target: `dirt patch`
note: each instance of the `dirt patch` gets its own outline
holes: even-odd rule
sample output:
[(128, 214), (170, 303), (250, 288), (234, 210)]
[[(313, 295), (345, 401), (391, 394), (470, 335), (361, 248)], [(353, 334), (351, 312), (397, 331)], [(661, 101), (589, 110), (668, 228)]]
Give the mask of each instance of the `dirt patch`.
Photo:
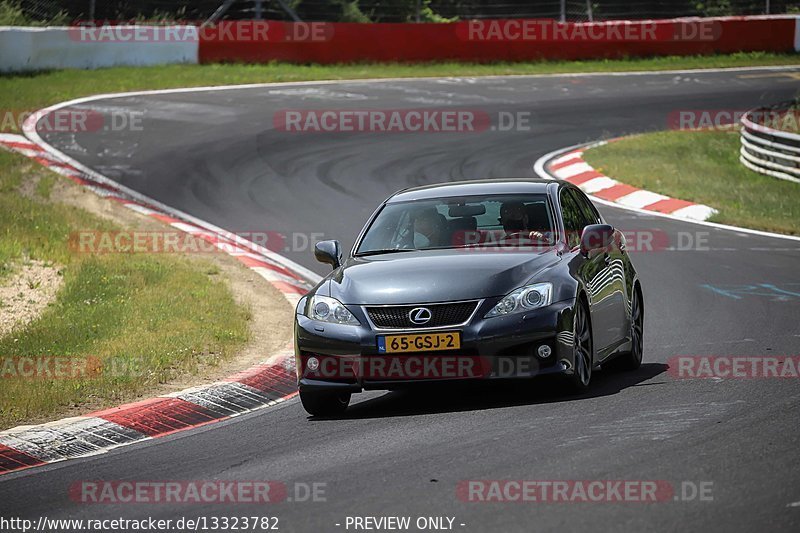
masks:
[(17, 328), (25, 325), (38, 318), (49, 305), (55, 301), (57, 292), (64, 281), (59, 267), (39, 261), (30, 260), (22, 264), (15, 265), (14, 270), (10, 277), (0, 281), (0, 338)]

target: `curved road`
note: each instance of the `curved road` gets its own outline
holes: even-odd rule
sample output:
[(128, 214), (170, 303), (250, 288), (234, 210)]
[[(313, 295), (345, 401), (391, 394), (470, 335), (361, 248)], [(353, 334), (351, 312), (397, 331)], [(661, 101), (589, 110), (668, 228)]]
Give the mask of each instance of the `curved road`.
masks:
[[(609, 221), (624, 230), (664, 231), (673, 247), (692, 242), (697, 246), (635, 254), (647, 305), (645, 362), (637, 373), (600, 372), (589, 395), (565, 398), (550, 382), (504, 389), (482, 387), (438, 393), (373, 393), (357, 396), (343, 419), (309, 420), (297, 401), (224, 422), (101, 455), (0, 477), (0, 515), (29, 517), (125, 518), (272, 514), (279, 517), (282, 531), (345, 531), (346, 516), (450, 516), (459, 531), (676, 531), (685, 528), (709, 531), (797, 531), (800, 526), (800, 469), (796, 466), (800, 442), (800, 382), (796, 379), (678, 380), (666, 372), (669, 358), (678, 355), (787, 355), (800, 353), (800, 278), (800, 242), (728, 231), (600, 206)], [(532, 175), (533, 161), (551, 150), (600, 137), (667, 128), (668, 113), (683, 109), (744, 109), (789, 98), (800, 88), (797, 69), (621, 75), (444, 79), (293, 85), (127, 97), (85, 104), (102, 113), (137, 112), (143, 117), (142, 131), (44, 135), (47, 141), (85, 164), (146, 195), (232, 231), (274, 231), (339, 238), (348, 246), (376, 203), (399, 188), (446, 180)], [(241, 479), (325, 484), (325, 502), (286, 502), (255, 511), (252, 506), (79, 505), (68, 499), (69, 484), (83, 479), (168, 480)], [(673, 484), (713, 482), (713, 501), (667, 501), (659, 503), (465, 503), (456, 498), (457, 482), (472, 479), (666, 480)], [(470, 109), (487, 113), (497, 126), (501, 112), (529, 118), (529, 127), (468, 133), (289, 133), (272, 128), (274, 113), (289, 109), (404, 109)], [(320, 273), (326, 272), (305, 248), (285, 255)]]

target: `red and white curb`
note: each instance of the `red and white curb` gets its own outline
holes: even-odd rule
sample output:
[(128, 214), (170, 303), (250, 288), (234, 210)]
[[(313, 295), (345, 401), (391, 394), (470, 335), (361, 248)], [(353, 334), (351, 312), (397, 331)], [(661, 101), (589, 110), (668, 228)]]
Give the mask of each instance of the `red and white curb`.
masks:
[[(0, 474), (60, 461), (102, 453), (118, 447), (223, 420), (282, 402), (297, 394), (293, 350), (289, 346), (262, 363), (222, 381), (81, 416), (33, 426), (21, 426), (0, 432)], [(20, 135), (0, 134), (0, 147), (26, 155), (52, 170), (112, 201), (118, 202), (130, 209), (163, 222), (174, 228), (210, 242), (237, 259), (275, 286), (294, 308), (300, 297), (310, 289), (317, 276), (270, 251), (238, 236), (188, 217), (184, 219), (173, 210), (168, 210), (138, 194), (133, 198), (131, 192), (107, 179), (98, 180), (96, 175), (71, 162), (62, 160), (45, 146), (41, 146)]]
[(583, 159), (583, 153), (588, 150), (606, 144), (611, 141), (601, 141), (581, 148), (569, 151), (545, 163), (545, 170), (551, 175), (574, 184), (588, 194), (626, 207), (670, 215), (674, 217), (698, 221), (706, 221), (718, 211), (708, 206), (674, 198), (637, 188), (620, 182), (597, 171)]

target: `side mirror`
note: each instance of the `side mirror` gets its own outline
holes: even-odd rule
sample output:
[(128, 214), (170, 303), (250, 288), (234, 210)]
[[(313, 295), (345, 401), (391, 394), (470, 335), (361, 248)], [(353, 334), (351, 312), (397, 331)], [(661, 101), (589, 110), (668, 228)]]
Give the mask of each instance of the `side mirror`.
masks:
[(605, 249), (611, 245), (614, 237), (614, 229), (611, 225), (605, 224), (596, 224), (586, 226), (581, 234), (580, 251), (584, 256), (588, 256), (592, 251)]
[(315, 259), (321, 263), (330, 264), (334, 270), (341, 265), (341, 254), (340, 245), (337, 240), (327, 240), (316, 243), (315, 248)]

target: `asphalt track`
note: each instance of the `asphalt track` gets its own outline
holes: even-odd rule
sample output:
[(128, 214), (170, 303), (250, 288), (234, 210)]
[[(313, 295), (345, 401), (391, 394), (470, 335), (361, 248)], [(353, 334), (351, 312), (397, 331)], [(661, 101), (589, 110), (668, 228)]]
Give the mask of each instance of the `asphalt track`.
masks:
[[(275, 515), (282, 531), (344, 531), (346, 516), (452, 516), (458, 531), (797, 531), (800, 526), (800, 416), (800, 383), (797, 379), (679, 380), (666, 373), (668, 359), (676, 355), (787, 355), (800, 353), (799, 242), (717, 229), (600, 206), (609, 221), (624, 230), (665, 231), (674, 247), (680, 238), (705, 239), (703, 248), (635, 253), (646, 299), (645, 364), (634, 374), (603, 370), (587, 396), (564, 397), (553, 383), (421, 393), (373, 393), (357, 396), (343, 419), (309, 420), (298, 402), (102, 455), (0, 477), (0, 516), (86, 518)], [(763, 71), (354, 82), (129, 97), (87, 104), (100, 112), (142, 111), (143, 130), (78, 134), (43, 134), (46, 140), (83, 163), (144, 194), (230, 230), (320, 233), (349, 245), (369, 212), (388, 194), (408, 186), (448, 180), (531, 175), (534, 160), (553, 149), (598, 138), (666, 128), (668, 113), (681, 109), (744, 109), (785, 99), (797, 92), (799, 68), (787, 73)], [(82, 479), (165, 480), (228, 479), (326, 483), (326, 502), (286, 502), (267, 507), (196, 505), (80, 505), (68, 499), (69, 484)], [(286, 133), (272, 129), (276, 110), (303, 109), (374, 109), (441, 108), (530, 113), (530, 130), (474, 133)], [(669, 501), (658, 503), (465, 503), (456, 498), (457, 482), (472, 479), (668, 480), (679, 487), (682, 482), (713, 481), (713, 501)], [(309, 249), (286, 255), (322, 274)]]

